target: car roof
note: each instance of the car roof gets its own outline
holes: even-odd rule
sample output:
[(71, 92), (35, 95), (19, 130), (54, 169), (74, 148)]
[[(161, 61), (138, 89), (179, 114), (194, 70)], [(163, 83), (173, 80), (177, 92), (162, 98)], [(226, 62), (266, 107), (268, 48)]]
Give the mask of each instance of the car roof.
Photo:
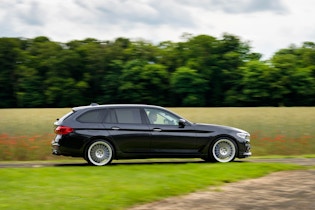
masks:
[(100, 105), (96, 103), (91, 103), (90, 105), (84, 106), (73, 107), (72, 110), (75, 111), (86, 109), (90, 109), (107, 108), (116, 108), (133, 107), (141, 107), (154, 108), (158, 108), (165, 109), (162, 107), (154, 105), (138, 104), (110, 104)]

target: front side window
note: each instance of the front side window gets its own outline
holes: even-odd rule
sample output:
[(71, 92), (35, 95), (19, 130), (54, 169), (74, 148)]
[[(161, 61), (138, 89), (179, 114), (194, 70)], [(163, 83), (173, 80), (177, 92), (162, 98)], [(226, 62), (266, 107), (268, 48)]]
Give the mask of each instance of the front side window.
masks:
[(178, 125), (179, 120), (180, 118), (175, 115), (166, 111), (158, 109), (146, 108), (145, 111), (150, 122), (150, 124), (168, 125)]

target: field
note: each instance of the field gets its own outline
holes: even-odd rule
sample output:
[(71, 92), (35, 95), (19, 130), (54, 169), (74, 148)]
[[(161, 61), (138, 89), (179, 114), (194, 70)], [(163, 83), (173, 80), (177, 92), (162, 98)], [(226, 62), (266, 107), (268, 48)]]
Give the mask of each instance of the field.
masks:
[(254, 156), (276, 155), (296, 155), (315, 154), (315, 130), (312, 125), (315, 125), (315, 107), (261, 107), (257, 108), (203, 108), (197, 109), (193, 108), (175, 109), (176, 111), (194, 122), (201, 122), (227, 125), (237, 127), (245, 130), (251, 133), (251, 139), (252, 151)]
[[(253, 156), (276, 155), (300, 155), (315, 154), (315, 129), (312, 128), (315, 123), (315, 107), (282, 107), (280, 108), (266, 107), (260, 108), (169, 108), (192, 122), (198, 122), (227, 125), (241, 128), (250, 132)], [(51, 155), (50, 142), (54, 137), (53, 128), (53, 123), (56, 119), (69, 112), (71, 109), (66, 108), (62, 109), (0, 109), (0, 161), (11, 160), (50, 160), (61, 159)]]

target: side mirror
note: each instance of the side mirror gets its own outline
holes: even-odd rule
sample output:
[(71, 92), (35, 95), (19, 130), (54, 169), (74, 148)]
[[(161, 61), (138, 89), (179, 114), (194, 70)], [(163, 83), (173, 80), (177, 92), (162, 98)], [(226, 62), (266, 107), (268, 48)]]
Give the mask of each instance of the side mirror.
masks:
[(179, 128), (184, 128), (186, 124), (186, 120), (184, 119), (179, 119), (178, 126), (179, 124)]

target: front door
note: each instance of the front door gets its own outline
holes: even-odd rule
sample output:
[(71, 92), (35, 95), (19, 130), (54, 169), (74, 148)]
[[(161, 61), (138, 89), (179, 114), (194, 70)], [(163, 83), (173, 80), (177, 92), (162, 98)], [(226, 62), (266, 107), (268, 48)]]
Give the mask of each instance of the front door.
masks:
[(152, 134), (151, 141), (151, 153), (159, 154), (163, 155), (182, 154), (198, 154), (198, 149), (196, 143), (196, 134), (193, 128), (193, 126), (189, 125), (183, 126), (179, 126), (179, 121), (181, 118), (177, 116), (172, 113), (162, 109), (154, 108), (146, 108), (145, 111), (148, 117), (149, 121), (149, 128)]

